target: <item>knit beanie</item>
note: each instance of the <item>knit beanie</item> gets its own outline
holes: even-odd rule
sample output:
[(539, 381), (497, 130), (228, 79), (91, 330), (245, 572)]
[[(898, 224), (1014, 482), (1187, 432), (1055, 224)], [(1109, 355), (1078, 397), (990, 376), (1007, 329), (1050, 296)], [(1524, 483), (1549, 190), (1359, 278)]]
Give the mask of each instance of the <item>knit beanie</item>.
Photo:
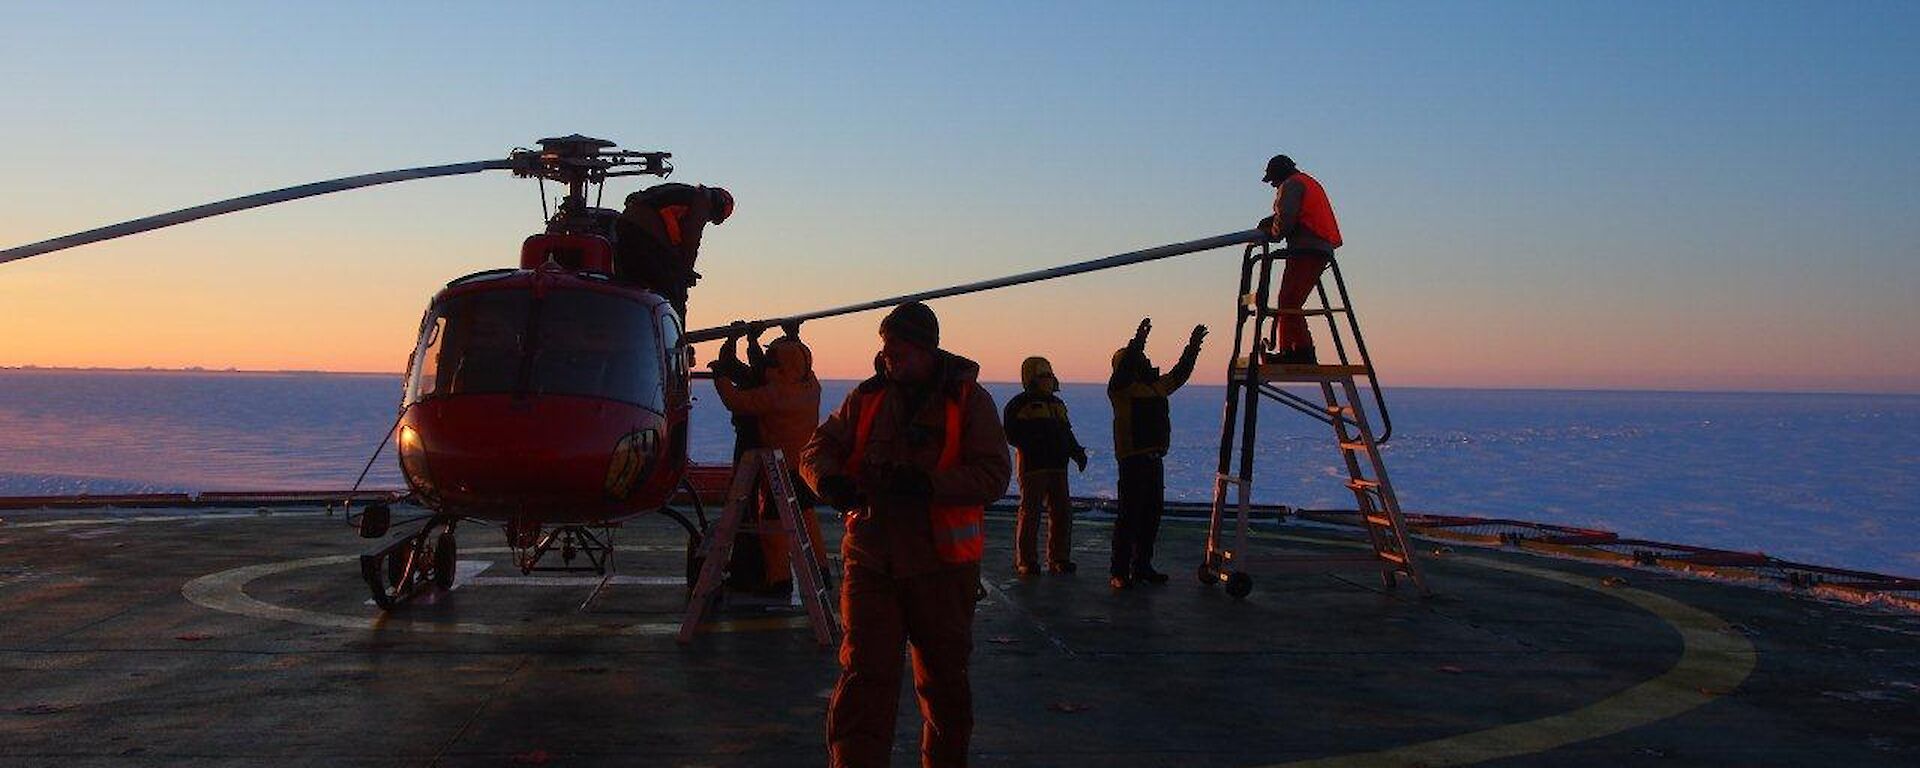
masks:
[(920, 302), (909, 302), (895, 307), (880, 324), (880, 333), (888, 333), (931, 350), (939, 348), (939, 328), (937, 319), (931, 308)]

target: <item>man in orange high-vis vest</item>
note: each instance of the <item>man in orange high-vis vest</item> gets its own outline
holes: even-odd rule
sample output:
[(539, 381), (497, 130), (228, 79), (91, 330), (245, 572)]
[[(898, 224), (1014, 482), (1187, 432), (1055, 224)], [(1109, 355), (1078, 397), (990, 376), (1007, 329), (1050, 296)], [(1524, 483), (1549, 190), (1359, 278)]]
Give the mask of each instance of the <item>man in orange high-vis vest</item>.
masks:
[[(1262, 220), (1256, 227), (1271, 239), (1285, 241), (1286, 265), (1274, 297), (1281, 309), (1300, 309), (1318, 284), (1319, 275), (1331, 262), (1342, 241), (1333, 209), (1324, 189), (1316, 179), (1298, 169), (1292, 159), (1283, 154), (1269, 159), (1263, 181), (1276, 188), (1272, 216)], [(1280, 317), (1276, 362), (1284, 364), (1315, 364), (1317, 359), (1305, 316), (1290, 314)]]
[(881, 324), (875, 376), (858, 385), (814, 433), (802, 455), (802, 471), (821, 499), (845, 513), (841, 615), (845, 631), (838, 655), (842, 670), (829, 705), (826, 733), (831, 766), (889, 766), (897, 715), (903, 650), (910, 650), (915, 690), (924, 716), (920, 749), (924, 766), (965, 766), (973, 721), (969, 672), (973, 617), (984, 537), (983, 505), (1002, 497), (1010, 483), (1011, 463), (998, 413), (990, 394), (977, 383), (978, 364), (939, 349), (939, 324), (931, 309), (917, 302), (899, 305)]

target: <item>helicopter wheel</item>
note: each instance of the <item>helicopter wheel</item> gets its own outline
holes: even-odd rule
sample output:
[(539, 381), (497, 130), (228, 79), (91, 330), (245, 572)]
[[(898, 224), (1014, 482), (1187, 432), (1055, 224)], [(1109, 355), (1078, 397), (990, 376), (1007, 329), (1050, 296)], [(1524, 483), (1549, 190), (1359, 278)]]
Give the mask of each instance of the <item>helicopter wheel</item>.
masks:
[(1249, 574), (1237, 571), (1230, 574), (1226, 581), (1225, 590), (1227, 594), (1235, 598), (1245, 598), (1252, 591), (1253, 581)]
[(1197, 574), (1197, 578), (1202, 585), (1210, 586), (1219, 582), (1219, 575), (1212, 566), (1210, 562), (1204, 562), (1198, 567)]
[(400, 587), (404, 580), (409, 552), (404, 548), (397, 548), (386, 557), (385, 570), (386, 584), (389, 590)]
[(434, 573), (434, 584), (444, 591), (453, 586), (457, 564), (457, 546), (454, 534), (450, 530), (437, 537), (433, 555)]

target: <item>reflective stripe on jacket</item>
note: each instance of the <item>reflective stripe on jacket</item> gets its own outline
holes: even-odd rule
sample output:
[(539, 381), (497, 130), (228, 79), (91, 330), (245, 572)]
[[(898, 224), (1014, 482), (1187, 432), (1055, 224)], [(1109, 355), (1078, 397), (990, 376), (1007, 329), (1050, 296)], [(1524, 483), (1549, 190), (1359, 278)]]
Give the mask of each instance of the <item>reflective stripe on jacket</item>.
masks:
[[(941, 560), (951, 563), (972, 563), (982, 559), (984, 548), (984, 505), (930, 503), (929, 507), (935, 551)], [(971, 389), (962, 389), (957, 397), (946, 397), (943, 442), (936, 469), (941, 471), (953, 469), (959, 465), (965, 404)], [(877, 390), (859, 395), (863, 400), (852, 447), (847, 460), (847, 466), (860, 466), (884, 390)]]

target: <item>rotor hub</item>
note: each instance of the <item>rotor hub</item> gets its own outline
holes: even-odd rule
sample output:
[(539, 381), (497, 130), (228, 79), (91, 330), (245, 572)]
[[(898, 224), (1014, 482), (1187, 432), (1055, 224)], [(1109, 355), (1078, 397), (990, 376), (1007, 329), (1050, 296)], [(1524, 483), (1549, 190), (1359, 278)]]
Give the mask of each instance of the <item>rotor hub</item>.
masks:
[(612, 177), (641, 175), (668, 176), (674, 170), (667, 161), (672, 155), (668, 152), (645, 152), (614, 149), (617, 145), (612, 141), (576, 134), (539, 139), (540, 150), (520, 149), (511, 153), (512, 169), (516, 176), (542, 178), (567, 184), (573, 193), (586, 184), (599, 184)]

